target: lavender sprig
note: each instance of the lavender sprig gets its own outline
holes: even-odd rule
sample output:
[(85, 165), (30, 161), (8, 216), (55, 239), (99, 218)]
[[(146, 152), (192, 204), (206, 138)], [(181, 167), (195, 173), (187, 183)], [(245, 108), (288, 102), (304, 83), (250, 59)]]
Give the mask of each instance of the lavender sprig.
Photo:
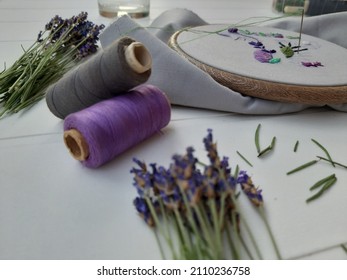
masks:
[(278, 247), (277, 243), (273, 234), (269, 223), (266, 217), (265, 213), (263, 200), (262, 191), (254, 186), (252, 179), (248, 176), (246, 172), (242, 171), (241, 171), (237, 180), (241, 185), (241, 187), (243, 191), (247, 196), (251, 203), (256, 207), (257, 207), (266, 227), (270, 237), (276, 253), (278, 259), (282, 259), (282, 257)]
[(96, 52), (100, 33), (105, 25), (97, 25), (87, 20), (88, 13), (82, 11), (80, 14), (67, 19), (63, 19), (58, 15), (52, 18), (46, 25), (44, 31), (40, 31), (34, 44), (26, 50), (14, 64), (0, 73), (0, 106), (0, 118), (6, 114), (16, 113), (36, 103), (44, 97), (46, 88), (51, 84), (55, 82), (85, 57)]

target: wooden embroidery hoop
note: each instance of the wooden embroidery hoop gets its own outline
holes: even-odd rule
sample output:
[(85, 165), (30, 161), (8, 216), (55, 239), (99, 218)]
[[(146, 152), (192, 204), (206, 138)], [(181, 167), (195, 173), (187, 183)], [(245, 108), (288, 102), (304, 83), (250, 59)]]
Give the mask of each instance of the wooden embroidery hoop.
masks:
[[(240, 36), (236, 33), (229, 36), (221, 36), (215, 32), (223, 29), (227, 33), (228, 25), (206, 25), (177, 31), (170, 39), (169, 43), (170, 47), (208, 74), (219, 83), (242, 94), (269, 100), (316, 105), (347, 103), (347, 50), (334, 44), (318, 38), (302, 34), (302, 42), (307, 45), (308, 50), (295, 55), (291, 58), (286, 58), (280, 51), (279, 42), (297, 44), (299, 40), (290, 38), (299, 37), (298, 33), (266, 27), (249, 27), (241, 29), (249, 31), (252, 35), (248, 36)], [(281, 62), (277, 64), (261, 63), (253, 57), (254, 48), (248, 43), (255, 38), (263, 43), (266, 48), (278, 50), (274, 57), (281, 58)], [(300, 60), (307, 62), (309, 58), (311, 62), (320, 61), (325, 67), (306, 67), (302, 65)], [(283, 34), (285, 38), (276, 38), (270, 35), (278, 33)], [(260, 36), (260, 34), (269, 34), (269, 36)]]

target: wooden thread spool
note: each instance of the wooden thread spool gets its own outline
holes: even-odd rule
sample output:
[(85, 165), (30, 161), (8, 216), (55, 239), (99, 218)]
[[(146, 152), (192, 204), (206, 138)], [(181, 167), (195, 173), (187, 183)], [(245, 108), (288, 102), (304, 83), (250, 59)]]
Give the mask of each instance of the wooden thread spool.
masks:
[(88, 158), (89, 154), (89, 146), (84, 137), (78, 130), (75, 129), (71, 129), (64, 132), (64, 142), (70, 153), (75, 159), (80, 161), (84, 161)]
[(138, 42), (134, 42), (125, 48), (125, 57), (126, 61), (131, 68), (136, 72), (140, 74), (145, 72), (152, 68), (152, 59), (150, 54), (146, 48), (142, 43)]

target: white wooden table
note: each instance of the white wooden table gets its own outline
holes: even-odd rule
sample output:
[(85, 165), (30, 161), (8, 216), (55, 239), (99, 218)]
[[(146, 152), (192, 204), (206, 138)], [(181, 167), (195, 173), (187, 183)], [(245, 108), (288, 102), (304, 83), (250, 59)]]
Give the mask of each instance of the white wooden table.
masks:
[[(347, 163), (347, 114), (325, 109), (312, 109), (294, 114), (274, 116), (247, 116), (173, 106), (171, 124), (159, 134), (130, 150), (102, 168), (92, 170), (85, 168), (69, 155), (62, 141), (63, 122), (52, 115), (47, 108), (45, 102), (41, 101), (28, 111), (0, 120), (0, 259), (156, 259), (160, 258), (154, 235), (137, 215), (131, 202), (136, 195), (130, 172), (133, 157), (168, 166), (174, 153), (184, 153), (186, 146), (194, 146), (199, 157), (204, 155), (202, 140), (208, 128), (213, 129), (221, 154), (229, 156), (233, 165), (237, 163), (251, 174), (256, 185), (263, 189), (267, 214), (284, 258), (333, 259), (346, 259), (347, 255), (339, 245), (347, 242), (347, 221), (344, 216), (347, 211), (347, 170), (338, 167), (333, 170), (329, 164), (321, 164), (291, 176), (286, 175), (287, 171), (322, 154), (321, 150), (311, 142), (311, 138), (316, 139), (326, 147), (336, 161)], [(110, 20), (98, 16), (97, 0), (0, 0), (0, 65), (13, 63), (22, 52), (21, 45), (27, 46), (35, 40), (38, 33), (50, 19), (57, 14), (65, 18), (86, 10), (93, 22), (109, 24)], [(253, 16), (274, 16), (270, 0), (219, 0), (215, 1), (199, 0), (151, 0), (150, 18), (139, 20), (141, 24), (146, 25), (165, 10), (178, 7), (192, 10), (210, 23), (234, 23)], [(310, 194), (308, 188), (322, 177), (335, 172), (339, 180), (331, 190), (318, 200), (308, 205), (304, 201)], [(258, 123), (262, 123), (261, 140), (265, 146), (276, 135), (277, 141), (275, 150), (264, 159), (257, 159), (254, 143), (254, 133)], [(259, 231), (258, 236), (266, 259), (274, 257), (266, 243), (262, 243), (264, 233)], [(235, 152), (239, 151), (253, 162), (254, 168), (249, 167)], [(292, 150), (297, 139), (300, 143), (297, 153)]]

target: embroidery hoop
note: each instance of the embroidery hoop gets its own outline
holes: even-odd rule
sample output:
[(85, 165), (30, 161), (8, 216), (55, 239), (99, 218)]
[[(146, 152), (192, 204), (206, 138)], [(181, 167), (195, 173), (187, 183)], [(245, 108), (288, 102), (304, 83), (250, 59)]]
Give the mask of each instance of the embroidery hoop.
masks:
[[(272, 28), (262, 27), (245, 27), (240, 29), (249, 31), (252, 35), (246, 37), (239, 34), (232, 34), (228, 36), (222, 36), (215, 32), (222, 30), (227, 33), (228, 25), (206, 25), (177, 31), (169, 40), (169, 45), (180, 54), (208, 74), (219, 83), (242, 94), (269, 100), (294, 103), (300, 103), (313, 105), (336, 104), (347, 103), (347, 50), (333, 43), (314, 37), (302, 34), (301, 42), (301, 48), (308, 48), (308, 50), (297, 53), (291, 58), (287, 58), (281, 53), (279, 42), (287, 44), (291, 42), (293, 46), (298, 44), (299, 33)], [(281, 62), (277, 64), (261, 63), (254, 58), (253, 53), (256, 49), (248, 43), (255, 38), (262, 42), (267, 49), (274, 49), (278, 52), (273, 56), (281, 58)], [(300, 63), (303, 62), (321, 62), (324, 67), (305, 67)], [(281, 33), (285, 38), (275, 38), (269, 34)], [(260, 37), (260, 33), (269, 35)], [(289, 39), (295, 37), (297, 39)]]

